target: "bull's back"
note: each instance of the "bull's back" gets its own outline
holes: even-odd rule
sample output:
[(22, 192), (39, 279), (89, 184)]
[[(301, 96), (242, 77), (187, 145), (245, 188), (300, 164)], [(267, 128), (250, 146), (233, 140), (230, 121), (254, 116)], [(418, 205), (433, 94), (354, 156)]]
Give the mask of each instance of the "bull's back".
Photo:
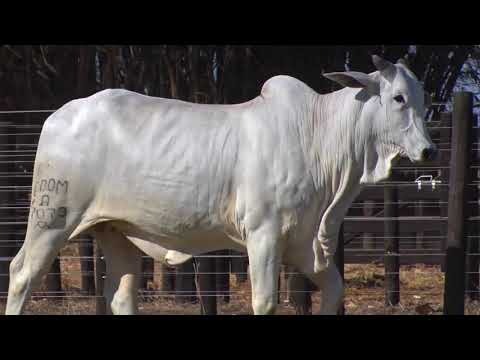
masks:
[(38, 147), (34, 178), (57, 177), (61, 180), (70, 182), (71, 195), (68, 199), (72, 206), (87, 213), (86, 221), (93, 223), (98, 220), (118, 220), (135, 223), (157, 232), (177, 232), (200, 223), (215, 225), (220, 221), (219, 209), (231, 194), (237, 143), (235, 126), (241, 119), (243, 106), (220, 106), (198, 105), (172, 100), (149, 97), (123, 90), (106, 90), (87, 98), (71, 101), (49, 118), (44, 125)]

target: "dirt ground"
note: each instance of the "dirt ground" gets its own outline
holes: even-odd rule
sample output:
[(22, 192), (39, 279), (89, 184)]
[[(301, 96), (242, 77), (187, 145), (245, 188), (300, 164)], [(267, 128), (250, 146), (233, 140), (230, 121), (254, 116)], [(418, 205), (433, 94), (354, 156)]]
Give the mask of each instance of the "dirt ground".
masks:
[[(439, 266), (418, 265), (414, 266), (402, 266), (400, 272), (400, 304), (393, 307), (386, 307), (384, 303), (384, 270), (382, 265), (368, 264), (364, 265), (345, 265), (345, 315), (431, 315), (442, 314), (444, 274), (440, 270)], [(85, 297), (80, 292), (79, 261), (70, 260), (61, 262), (62, 272), (62, 284), (67, 296), (59, 299), (44, 297), (33, 297), (28, 303), (25, 314), (46, 315), (95, 315), (95, 299), (91, 297)], [(170, 295), (157, 295), (149, 298), (141, 296), (139, 308), (139, 313), (143, 315), (198, 315), (200, 311), (199, 303), (191, 303), (183, 304), (176, 302), (174, 297)], [(218, 298), (218, 313), (222, 315), (245, 315), (252, 314), (249, 282), (237, 283), (234, 275), (231, 275), (231, 294), (229, 303), (225, 303)], [(288, 303), (284, 280), (282, 281), (281, 302), (277, 309), (277, 315), (295, 315), (295, 309)], [(480, 315), (480, 304), (476, 302), (466, 304), (466, 314), (473, 315)], [(159, 266), (156, 262), (154, 282), (150, 284), (152, 289), (159, 289)], [(315, 292), (312, 297), (313, 313), (318, 311), (320, 303), (319, 293)], [(76, 252), (71, 246), (62, 251), (63, 256), (74, 256)], [(0, 304), (0, 313), (4, 313), (5, 303), (3, 299)]]

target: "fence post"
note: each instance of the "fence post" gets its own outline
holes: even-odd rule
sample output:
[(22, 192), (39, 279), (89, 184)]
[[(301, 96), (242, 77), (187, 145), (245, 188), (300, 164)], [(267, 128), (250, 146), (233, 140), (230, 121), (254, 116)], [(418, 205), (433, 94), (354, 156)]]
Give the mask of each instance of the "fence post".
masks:
[[(363, 236), (363, 242), (362, 240), (364, 250), (371, 250), (375, 248), (375, 238), (374, 234), (370, 233), (364, 233)], [(365, 200), (363, 203), (363, 215), (366, 216), (373, 216), (375, 204), (375, 202), (370, 200)]]
[(161, 271), (161, 293), (165, 295), (169, 295), (174, 293), (175, 287), (175, 269), (164, 264), (160, 264)]
[[(452, 115), (449, 111), (444, 113), (440, 113), (440, 139), (440, 143), (449, 143), (451, 140), (451, 133), (450, 129), (445, 129), (452, 126)], [(447, 205), (440, 204), (440, 216), (446, 218), (448, 217), (448, 194), (445, 198), (442, 196), (439, 202), (447, 202)], [(441, 239), (440, 247), (441, 245), (441, 253), (446, 254), (446, 236)], [(442, 165), (445, 161), (447, 153), (440, 151), (439, 158)], [(441, 271), (445, 273), (445, 265), (446, 257), (444, 256), (441, 260)], [(445, 229), (442, 234), (447, 235), (447, 228), (445, 223)], [(443, 169), (441, 169), (439, 175), (440, 176), (442, 175)], [(450, 171), (448, 175), (450, 177)]]
[(207, 256), (213, 253), (207, 253), (209, 254), (204, 254), (194, 260), (197, 265), (197, 271), (196, 275), (198, 280), (197, 283), (198, 299), (199, 297), (201, 315), (217, 315), (216, 283), (216, 259)]
[(78, 249), (80, 258), (81, 276), (81, 289), (82, 293), (89, 295), (94, 295), (95, 293), (94, 259), (94, 243), (92, 237), (88, 236), (78, 240), (82, 240), (78, 244)]
[(232, 255), (234, 255), (231, 260), (231, 270), (233, 274), (235, 274), (236, 280), (239, 284), (240, 283), (247, 281), (248, 277), (247, 270), (248, 272), (248, 258), (245, 256), (246, 254), (235, 251), (232, 251)]
[[(421, 231), (422, 232), (417, 232), (415, 235), (415, 248), (420, 250), (425, 248), (424, 238), (425, 234), (425, 232)], [(425, 201), (423, 200), (417, 200), (419, 201), (415, 201), (415, 211), (414, 209), (415, 216), (424, 216), (424, 205)]]
[[(400, 292), (399, 273), (400, 269), (398, 229), (398, 223), (397, 219), (398, 213), (398, 191), (396, 185), (386, 185), (384, 188), (384, 215), (386, 219), (384, 223), (385, 239), (384, 261), (385, 271), (385, 306), (393, 306), (398, 304), (400, 300)], [(392, 181), (396, 180), (396, 176), (391, 176)]]
[[(468, 249), (466, 263), (467, 272), (466, 277), (466, 287), (468, 298), (472, 301), (480, 300), (479, 285), (480, 278), (479, 269), (479, 258), (478, 254), (480, 250), (479, 243), (480, 239), (473, 236), (478, 236), (479, 232), (479, 221), (478, 220), (471, 222), (467, 245)], [(469, 199), (475, 200), (475, 204), (471, 205), (472, 211), (472, 216), (478, 218), (480, 213), (479, 204), (479, 184), (473, 187), (471, 194), (473, 195)], [(477, 169), (476, 175), (470, 178), (478, 181), (480, 174)], [(477, 151), (473, 156), (478, 162), (478, 149)], [(479, 138), (475, 138), (473, 141), (477, 142)]]
[(185, 262), (178, 266), (176, 271), (175, 284), (175, 302), (180, 303), (185, 303), (189, 302), (192, 303), (196, 301), (196, 291), (195, 276), (195, 272), (192, 259)]
[(142, 253), (142, 262), (141, 267), (142, 275), (140, 289), (149, 291), (148, 287), (148, 282), (153, 282), (154, 278), (154, 259)]
[[(478, 236), (480, 227), (479, 220), (475, 220), (470, 226), (469, 236), (467, 244), (468, 248), (466, 264), (467, 269), (466, 280), (466, 286), (467, 294), (471, 302), (472, 301), (480, 300), (479, 285), (480, 280), (479, 267), (479, 258), (478, 254), (480, 250), (479, 243), (480, 239), (474, 236)], [(472, 190), (472, 195), (470, 198), (476, 200), (472, 207), (472, 216), (478, 218), (480, 214), (479, 191), (479, 185), (476, 185)], [(476, 176), (478, 182), (479, 175), (480, 175), (478, 170)], [(476, 160), (478, 160), (478, 153), (474, 155)]]
[(61, 282), (61, 270), (60, 261), (59, 257), (56, 257), (47, 275), (46, 280), (46, 288), (48, 292), (50, 292), (54, 293), (54, 296), (60, 296), (62, 291)]
[[(338, 238), (338, 242), (336, 251), (335, 256), (335, 262), (343, 282), (344, 284), (344, 240), (343, 221), (339, 231)], [(338, 315), (345, 315), (344, 299), (342, 299), (342, 303), (337, 314)]]
[(104, 291), (104, 279), (106, 272), (106, 267), (101, 248), (99, 246), (97, 241), (95, 241), (95, 251), (94, 255), (95, 271), (95, 283), (96, 315), (106, 315), (106, 300), (103, 293)]
[[(12, 234), (15, 229), (14, 225), (7, 225), (1, 224), (1, 232), (6, 233), (6, 235), (1, 237), (0, 250), (0, 294), (7, 296), (9, 281), (9, 266), (11, 261), (10, 258), (15, 255), (18, 251), (10, 241), (14, 238)], [(0, 206), (5, 207), (12, 203), (16, 202), (14, 191), (5, 191), (0, 193)], [(9, 149), (15, 142), (15, 136), (11, 135), (0, 137), (0, 146), (4, 149)], [(9, 162), (5, 162), (0, 165), (0, 170), (9, 174), (14, 171), (14, 164)], [(15, 132), (9, 125), (14, 124), (11, 122), (1, 122), (0, 127), (4, 133)], [(9, 218), (15, 212), (10, 209), (2, 209), (0, 212), (0, 217)], [(0, 178), (0, 185), (5, 186), (10, 185), (9, 178), (5, 177)]]
[[(466, 292), (468, 297), (470, 301), (475, 301), (480, 299), (479, 288), (479, 258), (477, 254), (479, 253), (479, 239), (474, 237), (469, 237), (467, 243), (468, 249), (467, 253), (466, 266)], [(478, 225), (478, 220), (472, 224), (472, 231), (468, 232), (472, 235), (477, 235), (479, 226)], [(478, 211), (476, 211), (476, 214), (472, 216), (478, 217)]]
[(448, 230), (446, 254), (445, 274), (444, 315), (464, 315), (465, 293), (465, 259), (467, 214), (466, 209), (466, 195), (470, 178), (469, 164), (472, 141), (472, 137), (469, 133), (473, 125), (473, 98), (471, 93), (465, 92), (454, 93), (452, 128), (450, 170), (448, 216)]
[(280, 305), (281, 303), (281, 287), (282, 283), (281, 280), (282, 266), (279, 266), (279, 272), (277, 284), (277, 305)]
[(230, 299), (230, 250), (223, 250), (221, 251), (217, 251), (216, 253), (219, 257), (216, 258), (216, 288), (219, 295), (221, 295), (219, 298), (225, 303), (229, 303)]

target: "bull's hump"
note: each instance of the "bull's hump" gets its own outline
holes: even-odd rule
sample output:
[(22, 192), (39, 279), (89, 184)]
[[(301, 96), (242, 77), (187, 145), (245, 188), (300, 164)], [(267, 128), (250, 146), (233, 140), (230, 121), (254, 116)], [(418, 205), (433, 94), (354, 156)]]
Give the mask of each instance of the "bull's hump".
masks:
[(286, 75), (278, 75), (267, 80), (264, 84), (261, 91), (261, 96), (266, 99), (278, 97), (282, 98), (286, 96), (290, 97), (295, 94), (308, 93), (313, 93), (314, 91), (307, 85), (303, 82), (293, 77)]

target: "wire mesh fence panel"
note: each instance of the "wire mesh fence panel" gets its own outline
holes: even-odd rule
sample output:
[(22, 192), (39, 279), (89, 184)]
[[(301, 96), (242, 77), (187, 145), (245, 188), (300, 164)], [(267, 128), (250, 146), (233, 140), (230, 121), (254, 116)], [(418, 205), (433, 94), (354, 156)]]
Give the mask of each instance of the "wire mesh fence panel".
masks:
[[(444, 275), (442, 269), (445, 247), (451, 152), (450, 148), (451, 116), (445, 113), (440, 121), (429, 125), (432, 138), (436, 139), (441, 150), (438, 158), (429, 163), (414, 165), (402, 159), (392, 168), (399, 177), (378, 184), (366, 187), (353, 203), (346, 216), (344, 225), (345, 263), (345, 313), (385, 313), (391, 311), (419, 313), (441, 313)], [(215, 282), (214, 291), (208, 294), (200, 293), (195, 280), (195, 267), (192, 261), (177, 267), (169, 267), (146, 256), (143, 261), (140, 311), (152, 313), (199, 313), (199, 296), (214, 296), (219, 313), (251, 313), (251, 295), (247, 254), (230, 251), (222, 251), (209, 255), (215, 260), (207, 268), (214, 272)], [(31, 185), (37, 144), (43, 122), (48, 112), (29, 112), (30, 119), (22, 118), (26, 112), (0, 112), (3, 120), (0, 125), (0, 296), (5, 301), (8, 289), (8, 265), (23, 243), (29, 212)], [(40, 301), (63, 301), (57, 308), (66, 313), (95, 313), (95, 306), (102, 306), (103, 297), (96, 285), (104, 280), (96, 274), (96, 266), (102, 271), (102, 262), (97, 258), (93, 239), (74, 239), (60, 254), (45, 279), (40, 290), (33, 293), (34, 311), (42, 312)], [(279, 313), (315, 313), (321, 301), (321, 292), (310, 284), (296, 284), (307, 281), (305, 277), (290, 267), (284, 267), (279, 286)], [(478, 193), (466, 200), (471, 222), (467, 259), (466, 292), (470, 300), (476, 301), (480, 292), (478, 285)], [(396, 310), (389, 310), (385, 303), (385, 281), (392, 276), (398, 279), (398, 287), (389, 288), (389, 294), (401, 294)], [(468, 186), (478, 190), (480, 162), (477, 158), (479, 143), (474, 141), (472, 147), (473, 161), (468, 170), (473, 176)], [(394, 272), (383, 268), (386, 256), (397, 258)], [(422, 175), (441, 181), (433, 187), (430, 182), (419, 184), (414, 181)], [(385, 233), (385, 221), (397, 225), (395, 232)], [(385, 198), (384, 189), (395, 189), (397, 197)], [(385, 245), (387, 240), (397, 243), (399, 248), (392, 252)], [(392, 206), (397, 210), (392, 215), (384, 209)], [(469, 306), (469, 311), (474, 314), (477, 308)], [(303, 308), (298, 307), (295, 302), (302, 304)], [(427, 278), (435, 279), (429, 284)]]

